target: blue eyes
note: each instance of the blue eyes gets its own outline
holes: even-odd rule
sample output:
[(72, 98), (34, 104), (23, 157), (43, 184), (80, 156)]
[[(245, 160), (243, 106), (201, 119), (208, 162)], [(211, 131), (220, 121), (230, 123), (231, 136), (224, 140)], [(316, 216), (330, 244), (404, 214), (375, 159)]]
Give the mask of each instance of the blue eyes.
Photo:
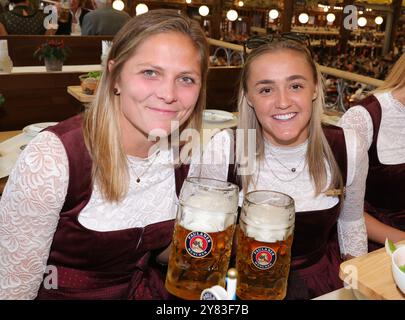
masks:
[[(151, 79), (156, 78), (159, 74), (157, 71), (153, 70), (143, 70), (141, 73), (147, 78)], [(180, 83), (182, 83), (188, 85), (194, 84), (197, 82), (192, 78), (187, 76), (183, 76), (179, 78)]]
[(179, 80), (182, 80), (180, 81), (186, 84), (194, 84), (195, 82), (196, 81), (192, 78), (188, 77), (183, 77)]
[(153, 70), (144, 70), (143, 73), (146, 77), (154, 77), (158, 74)]

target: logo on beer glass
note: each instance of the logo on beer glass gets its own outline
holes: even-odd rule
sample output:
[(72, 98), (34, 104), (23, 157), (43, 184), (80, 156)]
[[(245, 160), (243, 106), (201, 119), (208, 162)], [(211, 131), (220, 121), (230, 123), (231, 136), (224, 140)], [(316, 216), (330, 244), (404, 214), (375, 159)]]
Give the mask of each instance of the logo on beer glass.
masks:
[(263, 246), (264, 247), (259, 247), (255, 249), (252, 253), (252, 261), (255, 266), (259, 269), (262, 270), (266, 270), (271, 268), (275, 263), (277, 258), (276, 254), (272, 248)]
[(204, 232), (194, 231), (196, 232), (190, 232), (187, 236), (185, 242), (185, 246), (188, 253), (192, 256), (197, 258), (201, 258), (206, 256), (211, 252), (212, 246), (212, 239), (210, 235)]

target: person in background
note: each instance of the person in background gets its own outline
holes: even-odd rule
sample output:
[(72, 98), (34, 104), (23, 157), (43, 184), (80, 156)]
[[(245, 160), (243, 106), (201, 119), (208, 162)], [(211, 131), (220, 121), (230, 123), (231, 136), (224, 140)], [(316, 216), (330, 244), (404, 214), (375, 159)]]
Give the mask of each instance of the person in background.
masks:
[(13, 10), (5, 12), (0, 15), (0, 35), (45, 35), (43, 34), (51, 35), (56, 33), (56, 29), (50, 29), (46, 30), (44, 26), (44, 22), (45, 16), (43, 12), (39, 10), (32, 8), (28, 0), (13, 0), (9, 2), (15, 5)]
[[(171, 242), (176, 211), (176, 199), (190, 168), (183, 162), (175, 162), (178, 144), (175, 139), (166, 146), (156, 143), (156, 136), (170, 139), (175, 130), (179, 135), (188, 128), (200, 130), (204, 108), (209, 54), (207, 41), (198, 23), (174, 10), (152, 10), (131, 20), (115, 37), (108, 58), (108, 66), (103, 72), (94, 101), (86, 113), (66, 120), (38, 134), (24, 150), (10, 175), (0, 202), (0, 257), (0, 299), (162, 299), (170, 297), (164, 287), (162, 269), (157, 261)], [(57, 288), (48, 285), (53, 274), (53, 283)]]
[(83, 20), (82, 29), (82, 35), (115, 35), (131, 17), (124, 11), (119, 11), (112, 8), (112, 0), (94, 0), (97, 5), (97, 9), (87, 14)]
[(81, 28), (83, 21), (85, 15), (90, 12), (89, 10), (84, 8), (85, 0), (70, 0), (70, 10), (67, 22), (63, 22), (59, 20), (58, 24), (59, 26), (56, 34), (65, 35), (81, 35)]
[[(272, 190), (287, 194), (295, 200), (296, 216), (291, 265), (286, 299), (311, 299), (342, 287), (342, 282), (339, 278), (339, 266), (342, 260), (367, 254), (367, 237), (363, 214), (363, 202), (368, 163), (366, 148), (353, 130), (346, 130), (333, 126), (321, 126), (321, 119), (324, 103), (324, 93), (322, 85), (322, 76), (313, 59), (308, 45), (303, 45), (307, 39), (304, 35), (294, 34), (286, 35), (282, 34), (273, 38), (253, 37), (247, 40), (246, 47), (253, 50), (248, 55), (241, 74), (241, 82), (238, 95), (239, 119), (238, 129), (246, 134), (250, 128), (256, 130), (255, 164), (253, 172), (241, 176), (242, 186), (244, 194), (256, 190)], [(237, 168), (246, 167), (243, 148), (236, 148)]]
[(365, 201), (365, 218), (369, 241), (369, 251), (374, 250), (382, 246), (387, 238), (395, 242), (405, 239), (405, 111), (405, 54), (403, 54), (391, 70), (383, 85), (378, 88), (370, 95), (348, 110), (342, 117), (338, 124), (344, 128), (351, 128), (356, 130), (366, 143), (369, 156), (369, 168), (366, 186)]

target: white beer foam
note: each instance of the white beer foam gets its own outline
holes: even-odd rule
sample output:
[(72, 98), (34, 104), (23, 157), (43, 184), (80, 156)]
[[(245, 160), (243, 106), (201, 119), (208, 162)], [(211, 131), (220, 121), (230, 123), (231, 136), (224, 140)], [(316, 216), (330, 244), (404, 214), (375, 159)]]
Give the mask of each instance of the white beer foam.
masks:
[(236, 214), (233, 214), (221, 212), (217, 212), (201, 210), (187, 207), (183, 207), (183, 218), (180, 224), (186, 229), (192, 231), (200, 231), (209, 233), (212, 232), (219, 232), (224, 230), (234, 223)]
[(246, 212), (242, 212), (242, 219), (246, 225), (244, 230), (246, 235), (258, 241), (265, 242), (273, 242), (285, 240), (291, 233), (293, 229), (291, 228), (294, 224), (294, 218), (290, 219), (290, 211), (284, 208), (272, 206), (256, 207), (253, 206), (248, 208), (249, 212), (249, 216), (246, 216)]
[(236, 197), (234, 202), (224, 198), (223, 194), (218, 194), (202, 191), (192, 196), (187, 199), (182, 201), (183, 217), (180, 223), (184, 228), (192, 231), (213, 232), (218, 232), (224, 230), (234, 223), (236, 218), (237, 200)]

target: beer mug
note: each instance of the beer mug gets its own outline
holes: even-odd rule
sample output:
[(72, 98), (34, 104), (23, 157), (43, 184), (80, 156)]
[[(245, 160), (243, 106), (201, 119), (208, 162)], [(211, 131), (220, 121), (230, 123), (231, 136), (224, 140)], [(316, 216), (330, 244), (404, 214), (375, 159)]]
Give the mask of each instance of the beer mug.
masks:
[(236, 294), (240, 299), (269, 300), (280, 300), (285, 298), (287, 289), (287, 282), (290, 268), (291, 254), (295, 217), (294, 200), (286, 194), (264, 190), (251, 192), (246, 194), (241, 212), (237, 234), (237, 242), (238, 246), (236, 268), (238, 272), (238, 278)]
[(180, 194), (171, 250), (169, 258), (168, 268), (165, 286), (170, 293), (183, 299), (199, 300), (202, 290), (217, 285), (225, 286), (225, 280), (230, 258), (234, 231), (236, 223), (238, 203), (238, 187), (231, 183), (213, 179), (190, 177), (185, 180)]

